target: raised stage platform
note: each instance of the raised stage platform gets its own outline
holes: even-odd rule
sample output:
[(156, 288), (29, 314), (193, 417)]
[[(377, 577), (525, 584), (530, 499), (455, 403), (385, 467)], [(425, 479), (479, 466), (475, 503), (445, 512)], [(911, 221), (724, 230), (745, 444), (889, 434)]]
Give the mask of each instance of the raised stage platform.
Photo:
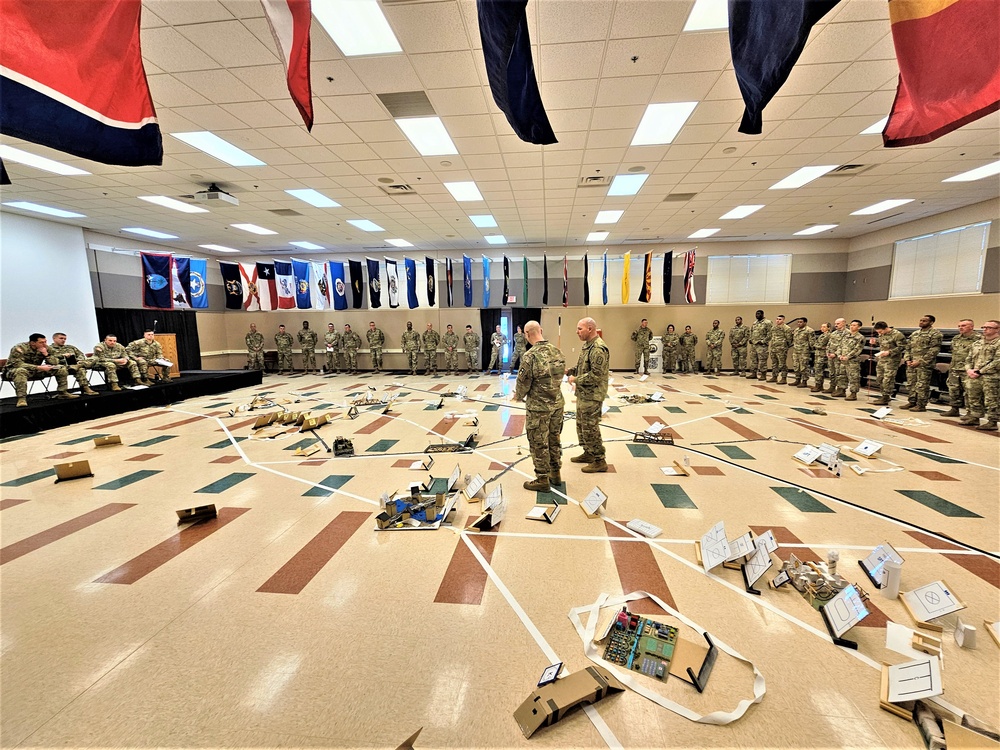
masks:
[(27, 407), (16, 408), (16, 398), (6, 398), (0, 401), (0, 438), (32, 433), (154, 406), (163, 406), (176, 403), (189, 398), (224, 393), (237, 389), (261, 384), (263, 375), (260, 371), (227, 370), (223, 371), (185, 371), (168, 384), (135, 390), (126, 389), (120, 392), (109, 392), (106, 387), (97, 387), (99, 395), (69, 400), (58, 400), (41, 393), (29, 395)]

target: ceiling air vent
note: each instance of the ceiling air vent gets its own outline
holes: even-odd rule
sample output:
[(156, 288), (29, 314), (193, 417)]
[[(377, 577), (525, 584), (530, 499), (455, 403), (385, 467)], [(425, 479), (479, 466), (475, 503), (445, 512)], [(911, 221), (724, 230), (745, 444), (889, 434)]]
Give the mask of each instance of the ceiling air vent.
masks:
[(875, 165), (847, 164), (849, 165), (842, 165), (824, 175), (823, 177), (839, 177), (856, 175), (873, 169)]
[(289, 217), (302, 216), (302, 214), (296, 210), (290, 209), (284, 208), (286, 209), (269, 209), (269, 212), (279, 216), (285, 217)]
[(522, 242), (514, 242), (508, 243), (508, 247), (524, 247), (543, 246), (547, 244), (545, 241), (526, 241)]
[(379, 186), (386, 194), (395, 196), (398, 195), (415, 195), (416, 193), (415, 189), (411, 186), (407, 184), (380, 184)]
[(578, 183), (578, 187), (597, 187), (610, 185), (612, 180), (612, 176), (594, 175), (581, 177)]
[(403, 92), (376, 94), (384, 106), (394, 118), (432, 116), (436, 115), (432, 105), (424, 91)]
[(670, 193), (662, 201), (668, 203), (681, 202), (686, 202), (696, 197), (697, 193)]
[(623, 240), (622, 244), (646, 244), (663, 243), (664, 239), (660, 237), (651, 238), (630, 238)]

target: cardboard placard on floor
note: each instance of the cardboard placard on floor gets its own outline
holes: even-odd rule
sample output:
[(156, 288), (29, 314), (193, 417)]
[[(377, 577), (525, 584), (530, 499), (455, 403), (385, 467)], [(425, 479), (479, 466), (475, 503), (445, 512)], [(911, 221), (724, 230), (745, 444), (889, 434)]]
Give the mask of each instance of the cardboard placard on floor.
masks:
[(109, 435), (107, 436), (94, 438), (95, 447), (101, 447), (113, 445), (122, 445), (122, 440), (120, 435)]
[(539, 729), (544, 726), (549, 726), (564, 718), (571, 709), (582, 704), (595, 703), (614, 693), (623, 692), (625, 688), (610, 672), (594, 664), (537, 689), (515, 710), (514, 715), (525, 738), (529, 738)]

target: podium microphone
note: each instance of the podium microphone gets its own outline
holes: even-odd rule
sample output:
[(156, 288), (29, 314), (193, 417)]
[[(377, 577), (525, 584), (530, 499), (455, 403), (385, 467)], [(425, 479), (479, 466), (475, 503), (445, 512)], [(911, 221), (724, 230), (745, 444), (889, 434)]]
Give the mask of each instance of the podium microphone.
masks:
[(155, 335), (156, 329), (156, 325), (157, 327), (158, 320), (154, 319), (153, 326), (153, 331)]

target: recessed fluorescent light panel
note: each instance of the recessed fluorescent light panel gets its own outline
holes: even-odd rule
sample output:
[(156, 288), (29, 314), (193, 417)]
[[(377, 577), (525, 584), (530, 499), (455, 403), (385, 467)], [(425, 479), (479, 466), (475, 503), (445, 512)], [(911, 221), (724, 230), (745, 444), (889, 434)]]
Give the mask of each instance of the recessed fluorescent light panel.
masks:
[(305, 241), (290, 241), (289, 244), (302, 249), (307, 250), (313, 251), (317, 251), (325, 249), (324, 247), (311, 242)]
[(312, 13), (345, 56), (371, 55), (397, 53), (402, 51), (398, 41), (381, 10), (377, 0), (322, 0), (313, 4)]
[(677, 102), (673, 103), (660, 103), (648, 105), (631, 142), (631, 146), (654, 145), (659, 145), (671, 143), (696, 107), (699, 102)]
[(463, 182), (445, 182), (444, 185), (456, 200), (461, 202), (470, 201), (480, 201), (484, 199), (474, 181), (465, 181)]
[(862, 131), (861, 134), (881, 134), (885, 127), (888, 121), (888, 116), (887, 116)]
[(605, 240), (609, 236), (609, 232), (604, 231), (602, 232), (593, 232), (589, 233), (586, 239), (587, 242), (597, 242)]
[(319, 192), (313, 189), (293, 189), (289, 190), (285, 190), (286, 193), (303, 201), (317, 208), (333, 208), (340, 207), (340, 204)]
[(387, 239), (386, 242), (392, 246), (400, 248), (413, 247), (413, 244), (408, 241), (404, 239)]
[(943, 180), (943, 182), (962, 182), (973, 181), (1000, 174), (1000, 161), (997, 161), (983, 166)]
[(11, 202), (4, 202), (3, 205), (23, 210), (36, 212), (61, 218), (78, 218), (85, 217), (85, 215), (56, 208), (25, 201), (13, 201)]
[(822, 225), (816, 225), (794, 233), (794, 234), (799, 236), (808, 235), (812, 235), (827, 231), (837, 227), (839, 225), (831, 224), (824, 224)]
[(502, 235), (492, 235), (490, 236), (486, 236), (485, 238), (488, 243), (492, 245), (498, 245), (507, 244), (506, 238)]
[(763, 208), (765, 205), (742, 205), (736, 207), (719, 218), (723, 220), (734, 220), (744, 218)]
[(86, 175), (92, 173), (59, 162), (48, 158), (44, 157), (6, 145), (0, 145), (0, 158), (42, 170), (65, 176)]
[(706, 238), (711, 236), (719, 232), (721, 228), (706, 228), (698, 230), (690, 235), (689, 235), (688, 239), (695, 239)]
[(177, 236), (157, 231), (139, 227), (133, 227), (129, 228), (122, 228), (122, 231), (158, 239), (177, 239)]
[(139, 199), (168, 208), (186, 213), (205, 213), (209, 211), (201, 207), (192, 205), (166, 196), (139, 196)]
[(172, 136), (206, 153), (223, 162), (235, 167), (258, 166), (265, 166), (265, 163), (234, 145), (214, 134), (207, 131), (173, 133)]
[(728, 29), (728, 0), (696, 0), (682, 31), (697, 31), (721, 29)]
[(217, 252), (224, 253), (237, 253), (241, 251), (231, 248), (224, 246), (213, 244), (202, 244), (204, 245), (199, 245), (199, 247)]
[(628, 196), (637, 194), (646, 180), (648, 179), (649, 174), (629, 174), (625, 175), (616, 175), (614, 178), (607, 194), (609, 196)]
[(595, 224), (613, 224), (619, 221), (624, 212), (623, 210), (602, 210), (604, 211), (599, 211), (595, 220)]
[(231, 224), (232, 227), (248, 232), (259, 235), (274, 235), (278, 232), (252, 224), (246, 223), (240, 223), (238, 224)]
[(469, 218), (476, 227), (485, 228), (497, 227), (498, 225), (495, 219), (492, 215), (488, 214), (486, 215), (469, 215)]
[(869, 215), (876, 214), (913, 202), (914, 199), (896, 199), (894, 200), (886, 200), (858, 210), (851, 213), (851, 215)]
[(840, 165), (823, 165), (817, 166), (803, 167), (787, 177), (771, 186), (769, 189), (792, 189), (801, 187), (837, 168)]
[(369, 220), (363, 219), (358, 220), (348, 220), (348, 223), (355, 227), (364, 231), (373, 232), (378, 232), (385, 231), (382, 227)]
[(453, 155), (459, 153), (456, 147), (439, 117), (428, 117), (398, 118), (394, 120), (412, 144), (422, 156)]

